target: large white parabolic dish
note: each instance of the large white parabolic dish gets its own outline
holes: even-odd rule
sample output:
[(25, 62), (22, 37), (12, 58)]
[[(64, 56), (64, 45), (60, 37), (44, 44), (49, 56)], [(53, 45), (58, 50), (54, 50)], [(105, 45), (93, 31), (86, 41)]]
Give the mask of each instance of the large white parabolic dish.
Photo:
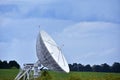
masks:
[(64, 56), (61, 52), (61, 50), (57, 45), (53, 39), (44, 31), (40, 31), (38, 37), (37, 38), (37, 42), (36, 46), (37, 56), (41, 64), (46, 67), (52, 70), (59, 71), (63, 71), (67, 73), (70, 71), (69, 68), (68, 64)]

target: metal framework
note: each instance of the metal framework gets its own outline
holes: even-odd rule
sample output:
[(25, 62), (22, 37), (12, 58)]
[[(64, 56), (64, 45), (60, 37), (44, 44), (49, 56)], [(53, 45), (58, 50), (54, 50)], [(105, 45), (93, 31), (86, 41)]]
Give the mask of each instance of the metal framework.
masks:
[(25, 67), (22, 69), (20, 69), (20, 71), (14, 80), (22, 80), (20, 79), (25, 80), (30, 80), (34, 78), (38, 78), (36, 77), (40, 76), (41, 69), (42, 69), (44, 68), (40, 66), (42, 65), (38, 64), (38, 62), (34, 64), (26, 64), (22, 65)]

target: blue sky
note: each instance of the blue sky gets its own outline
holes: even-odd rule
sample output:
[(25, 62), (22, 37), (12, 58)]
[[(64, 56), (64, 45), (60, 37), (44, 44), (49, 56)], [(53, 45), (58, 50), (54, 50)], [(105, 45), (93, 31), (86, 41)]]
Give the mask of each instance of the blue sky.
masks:
[(37, 61), (36, 52), (36, 38), (39, 31), (38, 25), (39, 26), (40, 25), (42, 29), (49, 33), (53, 38), (60, 46), (64, 43), (64, 47), (62, 47), (63, 53), (67, 59), (68, 63), (72, 63), (75, 62), (85, 64), (99, 64), (106, 63), (111, 64), (114, 62), (120, 62), (120, 8), (120, 1), (118, 0), (64, 0), (12, 0), (1, 0), (0, 3), (0, 59), (5, 60), (17, 60), (20, 64), (27, 63), (32, 63)]

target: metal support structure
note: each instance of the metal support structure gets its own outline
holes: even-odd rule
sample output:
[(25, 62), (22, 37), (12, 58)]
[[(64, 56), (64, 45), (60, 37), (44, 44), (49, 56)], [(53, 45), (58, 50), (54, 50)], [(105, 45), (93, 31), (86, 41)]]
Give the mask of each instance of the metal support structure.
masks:
[(40, 77), (40, 73), (41, 67), (40, 69), (38, 68), (42, 66), (40, 65), (39, 65), (38, 61), (34, 64), (24, 64), (24, 68), (22, 69), (20, 69), (20, 71), (14, 80), (30, 80), (38, 77), (39, 75)]

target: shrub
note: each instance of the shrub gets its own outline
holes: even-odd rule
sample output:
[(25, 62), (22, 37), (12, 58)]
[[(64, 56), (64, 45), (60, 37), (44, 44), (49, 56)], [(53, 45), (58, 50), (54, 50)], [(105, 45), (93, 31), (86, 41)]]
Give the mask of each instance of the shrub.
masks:
[(35, 80), (52, 80), (52, 78), (48, 71), (44, 71), (40, 74), (42, 75)]

